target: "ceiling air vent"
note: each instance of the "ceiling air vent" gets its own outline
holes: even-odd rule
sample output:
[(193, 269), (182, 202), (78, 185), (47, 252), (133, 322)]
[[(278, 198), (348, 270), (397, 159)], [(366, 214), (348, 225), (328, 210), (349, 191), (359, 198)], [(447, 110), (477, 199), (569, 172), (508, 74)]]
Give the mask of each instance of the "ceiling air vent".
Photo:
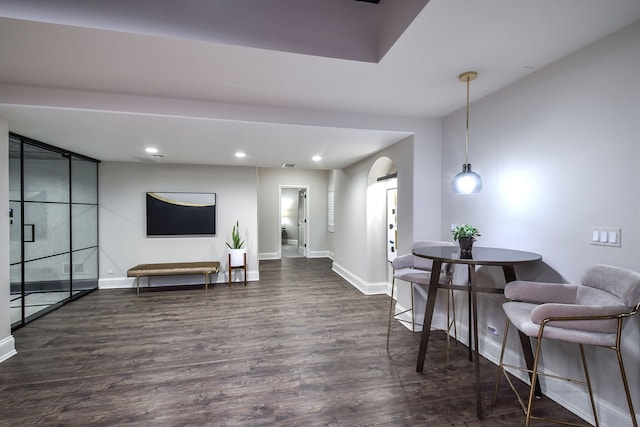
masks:
[(295, 168), (296, 164), (292, 163), (283, 163), (282, 167), (285, 168)]

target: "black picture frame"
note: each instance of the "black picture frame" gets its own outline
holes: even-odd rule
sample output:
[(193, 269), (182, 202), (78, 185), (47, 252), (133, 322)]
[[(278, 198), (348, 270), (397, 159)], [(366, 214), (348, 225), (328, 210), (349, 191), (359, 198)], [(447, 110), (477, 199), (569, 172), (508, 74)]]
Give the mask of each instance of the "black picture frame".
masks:
[(147, 237), (171, 236), (216, 236), (216, 193), (161, 192), (146, 192), (146, 233)]

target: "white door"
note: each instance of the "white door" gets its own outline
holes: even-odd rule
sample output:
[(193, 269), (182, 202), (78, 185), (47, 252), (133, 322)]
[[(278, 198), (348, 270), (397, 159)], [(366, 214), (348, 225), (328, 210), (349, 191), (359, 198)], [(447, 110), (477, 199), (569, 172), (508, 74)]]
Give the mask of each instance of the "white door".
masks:
[(398, 236), (397, 221), (397, 188), (392, 188), (387, 190), (387, 261), (392, 262), (397, 256), (397, 240)]
[(307, 198), (305, 189), (300, 189), (298, 192), (298, 251), (301, 255), (306, 256), (306, 227), (307, 221), (306, 217), (307, 205)]

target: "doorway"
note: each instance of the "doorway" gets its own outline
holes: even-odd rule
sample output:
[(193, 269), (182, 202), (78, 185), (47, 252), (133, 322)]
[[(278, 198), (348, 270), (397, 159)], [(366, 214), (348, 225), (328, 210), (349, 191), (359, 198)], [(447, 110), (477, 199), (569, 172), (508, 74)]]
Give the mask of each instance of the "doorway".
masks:
[(280, 212), (281, 258), (298, 258), (307, 256), (309, 223), (307, 214), (308, 210), (308, 187), (304, 186), (280, 186), (279, 191), (280, 195), (279, 200)]

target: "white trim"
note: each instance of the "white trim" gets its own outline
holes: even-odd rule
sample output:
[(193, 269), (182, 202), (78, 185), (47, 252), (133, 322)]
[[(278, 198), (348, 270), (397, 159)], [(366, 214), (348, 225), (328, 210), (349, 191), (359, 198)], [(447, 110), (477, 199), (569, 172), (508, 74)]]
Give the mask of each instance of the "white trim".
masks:
[(332, 255), (334, 255), (329, 251), (309, 251), (308, 256), (308, 258), (328, 258), (332, 259)]
[(13, 356), (17, 354), (15, 347), (15, 341), (13, 336), (9, 334), (9, 336), (0, 341), (0, 363), (1, 363)]
[(332, 270), (363, 293), (364, 295), (384, 294), (388, 294), (388, 282), (368, 283), (366, 282), (359, 277), (353, 274), (338, 264), (334, 260)]
[(258, 259), (261, 260), (276, 260), (281, 259), (281, 253), (279, 252), (269, 252), (267, 253), (259, 253), (258, 255)]
[(117, 278), (100, 278), (98, 281), (98, 289), (107, 289), (130, 288), (135, 288), (135, 279), (126, 277), (121, 277)]
[[(309, 251), (308, 258), (328, 258), (333, 260), (333, 252), (324, 250), (326, 251)], [(259, 260), (277, 260), (281, 259), (281, 252), (267, 252), (258, 254)]]

